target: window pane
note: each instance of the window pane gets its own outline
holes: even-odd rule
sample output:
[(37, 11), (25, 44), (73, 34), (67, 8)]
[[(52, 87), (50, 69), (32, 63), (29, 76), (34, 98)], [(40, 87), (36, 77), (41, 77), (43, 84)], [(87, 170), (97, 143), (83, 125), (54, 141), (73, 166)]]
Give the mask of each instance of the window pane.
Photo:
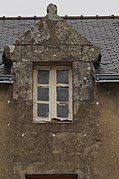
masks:
[(48, 117), (49, 115), (49, 105), (47, 104), (37, 104), (37, 115), (40, 117)]
[(57, 70), (57, 83), (69, 84), (67, 83), (69, 83), (68, 76), (69, 71), (67, 70)]
[(49, 84), (49, 71), (47, 70), (38, 70), (37, 83), (40, 84)]
[(68, 104), (64, 103), (59, 103), (61, 104), (57, 104), (57, 117), (68, 118), (68, 114), (69, 112), (68, 108)]
[(57, 87), (57, 101), (69, 101), (69, 88), (67, 87)]
[(49, 101), (49, 88), (42, 87), (38, 87), (37, 90), (37, 100), (40, 101)]

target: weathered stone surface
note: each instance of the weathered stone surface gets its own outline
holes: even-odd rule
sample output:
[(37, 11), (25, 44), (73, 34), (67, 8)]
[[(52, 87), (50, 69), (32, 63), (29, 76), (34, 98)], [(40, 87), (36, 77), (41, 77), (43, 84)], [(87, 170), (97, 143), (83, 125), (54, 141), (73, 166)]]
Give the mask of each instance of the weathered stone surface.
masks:
[(6, 46), (4, 49), (5, 60), (7, 60), (7, 62), (12, 63), (15, 61), (21, 61), (22, 57), (22, 56), (21, 52), (22, 54), (21, 45), (19, 45), (15, 44), (15, 45)]
[(94, 91), (93, 86), (94, 84), (92, 76), (93, 71), (93, 67), (91, 63), (81, 62), (73, 62), (73, 79), (74, 93), (73, 91), (74, 97), (73, 95), (74, 102), (82, 100), (93, 100)]
[(13, 86), (13, 99), (19, 100), (20, 99), (24, 101), (32, 100), (32, 82), (33, 84), (32, 79), (33, 67), (32, 62), (14, 62), (13, 65), (12, 73), (15, 75), (15, 80)]
[(86, 45), (84, 44), (90, 45), (91, 43), (85, 38), (81, 35), (74, 29), (62, 19), (60, 17), (56, 20), (58, 21), (53, 21), (47, 18), (47, 16), (46, 16), (37, 24), (30, 30), (25, 33), (20, 39), (17, 43), (24, 45), (31, 44), (31, 45), (35, 44), (40, 45), (44, 44), (47, 45), (67, 45), (65, 44), (74, 45)]
[(34, 45), (32, 46), (28, 45), (30, 46), (23, 46), (22, 49), (22, 61), (26, 61), (41, 62), (56, 62), (54, 61), (60, 62), (65, 61), (63, 62), (68, 62), (77, 61), (81, 60), (81, 47), (79, 46), (76, 47), (72, 46), (65, 46), (67, 45), (59, 46), (38, 46)]
[(94, 46), (89, 46), (85, 45), (84, 47), (83, 45), (82, 52), (82, 61), (87, 61), (96, 62), (98, 60), (100, 53), (100, 49)]
[(50, 20), (54, 21), (59, 19), (58, 15), (57, 14), (57, 6), (53, 4), (49, 4), (47, 8), (47, 18)]
[(25, 33), (20, 39), (20, 41), (18, 41), (18, 43), (26, 45), (31, 45), (35, 44), (39, 45), (44, 44), (42, 43), (49, 40), (47, 39), (49, 39), (51, 35), (50, 33), (50, 29), (49, 29), (47, 24), (46, 21), (42, 20), (35, 26), (35, 27)]
[(90, 45), (91, 43), (85, 38), (74, 29), (68, 24), (64, 21), (60, 21), (62, 22), (58, 22), (56, 25), (56, 28), (55, 33), (59, 40), (64, 44), (75, 45), (75, 46), (78, 45), (78, 46), (81, 45), (86, 45), (84, 44)]
[[(68, 161), (69, 161), (72, 162), (72, 160), (73, 157), (71, 158), (70, 156), (70, 159), (67, 158), (69, 157), (66, 156), (72, 155), (72, 157), (74, 154), (77, 155), (81, 156), (83, 151), (82, 152), (82, 148), (84, 144), (84, 137), (82, 133), (76, 132), (78, 133), (72, 132), (71, 132), (69, 136), (69, 132), (58, 132), (60, 133), (56, 133), (55, 137), (53, 139), (53, 152), (52, 150), (53, 154), (61, 153), (60, 154), (62, 155), (62, 159), (66, 160), (68, 159)], [(70, 160), (71, 159), (71, 160), (71, 161)]]

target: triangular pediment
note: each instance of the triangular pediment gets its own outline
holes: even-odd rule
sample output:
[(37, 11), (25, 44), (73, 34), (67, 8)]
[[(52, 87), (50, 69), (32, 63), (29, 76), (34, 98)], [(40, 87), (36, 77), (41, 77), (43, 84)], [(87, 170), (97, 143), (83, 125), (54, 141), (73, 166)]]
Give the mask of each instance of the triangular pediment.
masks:
[(54, 7), (55, 9), (54, 5), (50, 4), (48, 8), (49, 10), (48, 14), (43, 18), (41, 19), (39, 23), (38, 23), (31, 29), (26, 32), (20, 39), (21, 40), (16, 43), (24, 44), (28, 44), (45, 45), (50, 45), (54, 46), (61, 45), (81, 45), (90, 44), (90, 42), (76, 31), (76, 30), (54, 12), (54, 14), (52, 8)]
[(29, 30), (24, 34), (21, 37), (16, 43), (11, 46), (5, 48), (5, 58), (12, 61), (44, 61), (68, 61), (74, 61), (72, 60), (81, 61), (95, 61), (98, 59), (99, 53), (99, 49), (97, 48), (93, 45), (85, 38), (71, 26), (63, 19), (57, 15), (57, 8), (54, 4), (49, 4), (47, 10), (47, 15), (38, 22), (33, 28)]

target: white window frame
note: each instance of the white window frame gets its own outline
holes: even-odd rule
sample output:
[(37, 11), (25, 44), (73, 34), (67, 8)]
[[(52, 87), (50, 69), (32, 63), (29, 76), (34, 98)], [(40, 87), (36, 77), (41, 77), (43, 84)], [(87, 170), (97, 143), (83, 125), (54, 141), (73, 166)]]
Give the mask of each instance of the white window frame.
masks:
[[(72, 71), (71, 66), (35, 66), (34, 69), (33, 80), (34, 78), (33, 91), (33, 122), (38, 123), (45, 122), (49, 121), (50, 122), (54, 119), (58, 121), (63, 121), (68, 122), (72, 121), (72, 88)], [(43, 86), (49, 86), (49, 102), (45, 101), (45, 104), (49, 104), (49, 116), (48, 118), (44, 117), (41, 117), (37, 116), (37, 102), (38, 104), (37, 97), (37, 86), (39, 86), (37, 82), (37, 78), (38, 70), (49, 70), (49, 85), (42, 84), (44, 85)], [(68, 118), (60, 118), (56, 116), (57, 110), (57, 104), (58, 102), (56, 100), (56, 88), (58, 85), (63, 86), (68, 86), (69, 88), (69, 102), (67, 102), (69, 105), (69, 111)], [(56, 70), (69, 70), (69, 84), (56, 84)], [(39, 102), (42, 103), (42, 101)]]

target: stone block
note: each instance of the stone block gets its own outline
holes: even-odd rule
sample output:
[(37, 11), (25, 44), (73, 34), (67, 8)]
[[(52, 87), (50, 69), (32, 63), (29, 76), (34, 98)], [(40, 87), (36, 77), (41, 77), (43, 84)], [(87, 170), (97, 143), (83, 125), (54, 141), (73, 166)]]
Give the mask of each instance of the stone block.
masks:
[(13, 73), (15, 76), (15, 80), (13, 86), (13, 99), (19, 100), (20, 99), (24, 101), (27, 101), (32, 100), (32, 95), (33, 91), (32, 86), (32, 79), (33, 67), (32, 62), (14, 62), (13, 65)]

